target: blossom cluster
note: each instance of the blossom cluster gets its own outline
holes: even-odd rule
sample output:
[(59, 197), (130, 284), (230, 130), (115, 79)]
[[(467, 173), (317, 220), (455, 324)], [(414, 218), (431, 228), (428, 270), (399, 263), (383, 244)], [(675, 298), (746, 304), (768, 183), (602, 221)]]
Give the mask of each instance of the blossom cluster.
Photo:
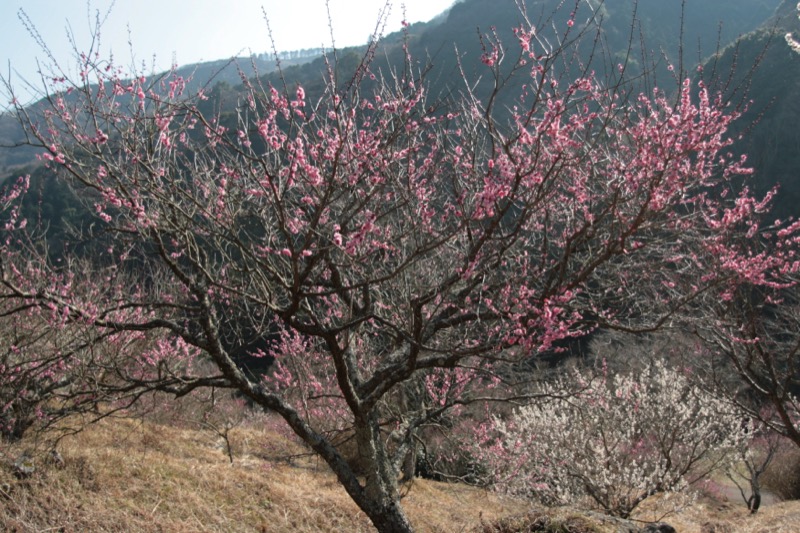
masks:
[(683, 371), (656, 360), (639, 373), (593, 376), (579, 371), (544, 387), (541, 392), (554, 399), (519, 408), (507, 419), (494, 418), (494, 434), (483, 444), (490, 451), (483, 454), (491, 460), (491, 472), (498, 487), (509, 492), (553, 503), (567, 504), (589, 499), (607, 513), (625, 517), (651, 494), (680, 491), (726, 460), (745, 437), (740, 415), (730, 404), (695, 385)]

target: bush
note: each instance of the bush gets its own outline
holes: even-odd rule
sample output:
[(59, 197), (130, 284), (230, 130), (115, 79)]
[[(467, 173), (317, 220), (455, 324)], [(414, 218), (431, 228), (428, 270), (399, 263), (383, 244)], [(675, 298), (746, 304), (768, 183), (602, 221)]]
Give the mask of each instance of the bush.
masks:
[(560, 379), (540, 391), (548, 400), (517, 409), (506, 421), (495, 417), (483, 454), (498, 486), (514, 494), (536, 499), (548, 504), (570, 504), (587, 498), (608, 514), (626, 518), (649, 495), (680, 491), (722, 463), (744, 436), (738, 414), (724, 402), (692, 384), (686, 375), (660, 361), (654, 361), (640, 372), (611, 377), (606, 373), (596, 378), (576, 370), (569, 380)]
[(762, 482), (763, 488), (774, 494), (784, 500), (795, 500), (800, 499), (800, 450), (795, 446), (787, 446), (778, 452), (775, 459), (771, 463), (762, 476)]
[(542, 512), (531, 512), (526, 514), (504, 518), (491, 523), (484, 523), (476, 532), (483, 533), (597, 533), (601, 531), (584, 518), (573, 516), (562, 518), (554, 517)]

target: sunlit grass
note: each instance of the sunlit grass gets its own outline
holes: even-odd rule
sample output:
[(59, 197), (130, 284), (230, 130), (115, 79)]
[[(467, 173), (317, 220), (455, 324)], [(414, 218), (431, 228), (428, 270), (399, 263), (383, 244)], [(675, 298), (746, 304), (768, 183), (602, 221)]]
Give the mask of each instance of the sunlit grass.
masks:
[[(58, 446), (66, 464), (62, 469), (45, 463), (47, 443), (33, 439), (4, 449), (6, 459), (28, 448), (36, 455), (37, 472), (28, 480), (16, 480), (9, 468), (0, 471), (0, 481), (9, 496), (0, 503), (0, 531), (39, 531), (47, 527), (63, 527), (65, 531), (234, 531), (305, 532), (374, 531), (367, 518), (361, 513), (324, 464), (278, 433), (250, 424), (234, 429), (231, 438), (235, 452), (233, 465), (213, 432), (137, 420), (106, 420), (60, 442)], [(490, 520), (519, 511), (520, 503), (476, 488), (417, 479), (404, 489), (403, 503), (417, 528), (423, 531), (466, 531), (480, 524), (481, 519)], [(282, 459), (290, 455), (295, 456), (290, 462)]]

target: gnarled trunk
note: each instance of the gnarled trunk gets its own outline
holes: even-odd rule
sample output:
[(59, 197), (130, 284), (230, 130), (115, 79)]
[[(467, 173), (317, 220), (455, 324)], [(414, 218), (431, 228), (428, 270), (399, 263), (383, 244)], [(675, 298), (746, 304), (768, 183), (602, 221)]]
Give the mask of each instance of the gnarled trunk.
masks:
[(367, 471), (362, 498), (354, 498), (357, 504), (367, 515), (375, 526), (377, 530), (383, 533), (406, 533), (414, 531), (401, 506), (398, 488), (398, 474), (392, 464), (382, 440), (376, 412), (372, 410), (364, 416), (356, 419), (356, 438), (360, 459), (367, 467)]

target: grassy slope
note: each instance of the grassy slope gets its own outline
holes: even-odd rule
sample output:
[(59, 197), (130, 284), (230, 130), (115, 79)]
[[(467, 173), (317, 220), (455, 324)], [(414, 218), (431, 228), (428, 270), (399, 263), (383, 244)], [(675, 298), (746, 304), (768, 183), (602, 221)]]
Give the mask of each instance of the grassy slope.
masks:
[[(66, 462), (63, 468), (45, 464), (42, 456), (37, 459), (37, 471), (30, 480), (15, 480), (9, 468), (0, 468), (0, 531), (60, 531), (71, 532), (130, 531), (153, 532), (235, 531), (304, 532), (373, 531), (368, 521), (338, 485), (334, 477), (316, 459), (305, 456), (286, 461), (287, 455), (302, 454), (303, 449), (271, 430), (240, 426), (231, 432), (236, 461), (230, 464), (218, 438), (208, 431), (130, 420), (117, 420), (100, 423), (79, 434), (63, 439), (58, 446)], [(402, 501), (418, 531), (449, 532), (481, 530), (481, 523), (528, 511), (526, 504), (463, 485), (415, 480)], [(665, 518), (681, 532), (738, 531), (800, 531), (800, 502), (785, 502), (767, 507), (751, 518), (740, 501), (727, 502), (705, 498), (684, 512)], [(10, 461), (24, 449), (46, 451), (47, 445), (32, 439), (19, 445), (0, 447), (2, 463)], [(612, 531), (615, 527), (598, 525), (580, 531)], [(645, 509), (639, 518), (654, 519), (659, 511)]]
[[(290, 462), (279, 458), (303, 450), (277, 434), (251, 428), (235, 428), (231, 434), (236, 458), (231, 466), (219, 440), (211, 432), (130, 420), (105, 421), (59, 443), (65, 467), (43, 466), (44, 458), (37, 459), (37, 473), (29, 480), (17, 481), (7, 467), (0, 471), (0, 482), (10, 498), (0, 496), (0, 531), (40, 531), (47, 527), (63, 527), (65, 531), (141, 531), (145, 532), (240, 531), (298, 532), (373, 531), (370, 525), (328, 471), (315, 458), (301, 457)], [(488, 520), (514, 511), (514, 503), (474, 488), (416, 480), (403, 502), (415, 523), (422, 531), (458, 531), (480, 522), (481, 513)], [(2, 449), (6, 462), (36, 442)]]

